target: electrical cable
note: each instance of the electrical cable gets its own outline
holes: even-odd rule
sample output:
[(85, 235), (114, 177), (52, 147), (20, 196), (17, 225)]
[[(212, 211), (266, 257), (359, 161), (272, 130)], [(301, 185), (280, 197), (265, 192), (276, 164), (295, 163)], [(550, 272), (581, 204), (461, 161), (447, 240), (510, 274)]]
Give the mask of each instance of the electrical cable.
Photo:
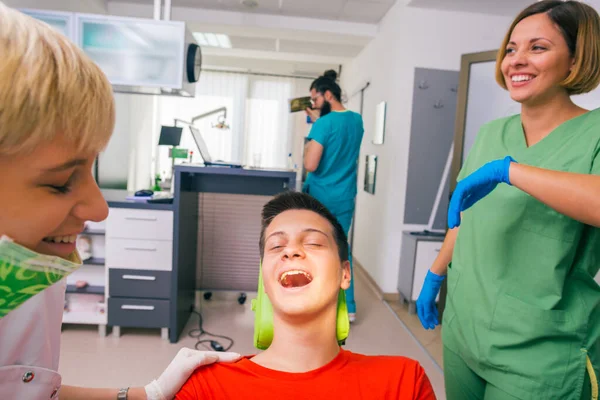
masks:
[[(192, 312), (199, 316), (199, 325), (198, 329), (194, 329), (190, 331), (188, 335), (193, 338), (197, 339), (195, 346), (196, 351), (201, 349), (197, 348), (201, 345), (205, 348), (210, 351), (222, 351), (227, 352), (232, 348), (234, 344), (234, 340), (227, 336), (214, 334), (204, 330), (203, 327), (203, 319), (201, 314), (194, 310)], [(226, 340), (230, 342), (228, 346), (224, 346), (216, 340), (211, 339), (207, 338), (205, 339), (203, 338), (205, 335), (209, 337), (218, 338)], [(211, 347), (209, 347), (204, 343), (211, 343)], [(219, 347), (223, 350), (218, 350), (214, 347)], [(213, 343), (217, 345), (213, 346)]]

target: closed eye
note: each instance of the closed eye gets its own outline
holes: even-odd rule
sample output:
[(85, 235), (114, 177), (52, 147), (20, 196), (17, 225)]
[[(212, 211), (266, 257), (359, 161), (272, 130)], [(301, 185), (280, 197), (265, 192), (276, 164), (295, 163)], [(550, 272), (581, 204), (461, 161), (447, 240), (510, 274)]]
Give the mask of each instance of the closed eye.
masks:
[(54, 185), (47, 185), (47, 186), (58, 194), (66, 194), (70, 192), (71, 190), (71, 186), (69, 185), (56, 186)]

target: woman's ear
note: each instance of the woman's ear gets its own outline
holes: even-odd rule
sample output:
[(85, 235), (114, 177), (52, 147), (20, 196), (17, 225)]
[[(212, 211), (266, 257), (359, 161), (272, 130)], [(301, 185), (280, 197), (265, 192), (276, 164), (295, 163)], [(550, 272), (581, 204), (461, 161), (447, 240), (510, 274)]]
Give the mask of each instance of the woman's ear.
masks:
[(351, 279), (350, 261), (344, 261), (342, 265), (342, 274), (341, 289), (347, 290), (350, 287)]

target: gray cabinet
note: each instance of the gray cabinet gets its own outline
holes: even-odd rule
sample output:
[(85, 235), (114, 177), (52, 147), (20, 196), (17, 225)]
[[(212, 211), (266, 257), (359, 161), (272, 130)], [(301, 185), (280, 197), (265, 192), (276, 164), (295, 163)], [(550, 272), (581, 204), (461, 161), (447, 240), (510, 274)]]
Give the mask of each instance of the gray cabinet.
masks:
[(414, 235), (409, 232), (403, 232), (402, 249), (400, 263), (398, 282), (398, 289), (402, 301), (407, 301), (409, 305), (409, 312), (414, 314), (416, 310), (416, 301), (420, 293), (424, 280), (429, 269), (435, 260), (441, 248), (444, 238), (443, 236), (436, 236)]

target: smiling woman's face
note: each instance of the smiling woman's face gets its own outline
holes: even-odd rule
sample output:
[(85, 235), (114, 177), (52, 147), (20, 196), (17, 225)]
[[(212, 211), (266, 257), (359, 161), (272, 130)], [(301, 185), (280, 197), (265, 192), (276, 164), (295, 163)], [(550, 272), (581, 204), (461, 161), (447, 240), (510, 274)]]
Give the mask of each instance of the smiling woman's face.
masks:
[(559, 29), (546, 14), (536, 14), (524, 19), (517, 24), (512, 32), (501, 67), (505, 82), (512, 99), (522, 104), (533, 105), (541, 103), (559, 93), (567, 92), (560, 84), (568, 75), (573, 64), (573, 58), (570, 54), (567, 43)]
[(75, 236), (83, 230), (86, 221), (102, 221), (108, 216), (108, 208), (92, 175), (92, 167), (97, 153), (78, 154), (72, 145), (59, 135), (51, 143), (39, 146), (32, 154), (12, 156), (0, 156), (1, 185), (0, 206), (0, 236), (5, 235), (11, 238), (17, 243), (42, 254), (55, 255), (66, 259), (75, 249)]
[(315, 212), (307, 210), (288, 210), (276, 216), (265, 231), (265, 247), (262, 265), (265, 290), (272, 304), (275, 313), (284, 314), (288, 317), (308, 317), (322, 312), (329, 307), (336, 305), (340, 289), (348, 289), (350, 282), (349, 261), (341, 262), (332, 227), (328, 220)]

